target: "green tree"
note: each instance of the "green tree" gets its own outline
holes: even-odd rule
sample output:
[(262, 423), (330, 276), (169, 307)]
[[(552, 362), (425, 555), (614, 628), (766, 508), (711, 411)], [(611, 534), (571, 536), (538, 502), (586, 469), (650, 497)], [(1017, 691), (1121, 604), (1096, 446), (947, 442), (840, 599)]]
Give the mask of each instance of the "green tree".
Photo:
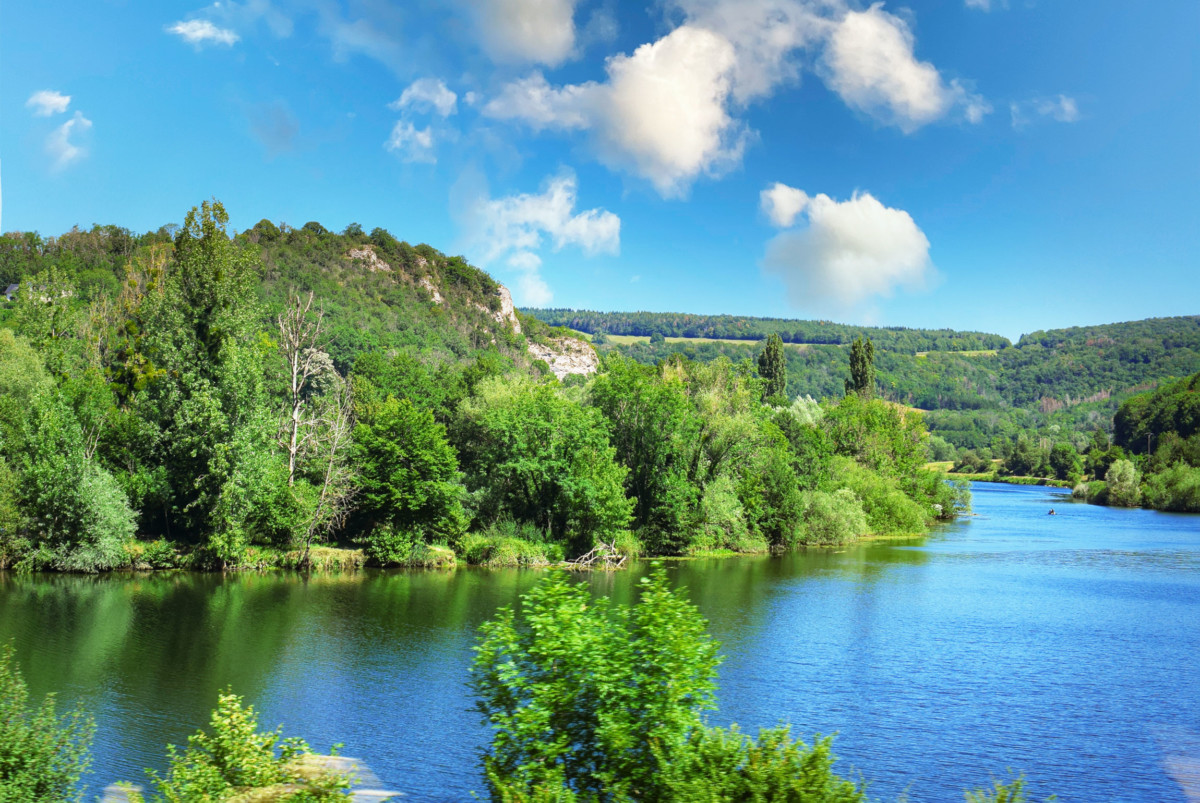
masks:
[(701, 712), (715, 707), (715, 673), (719, 661), (717, 644), (705, 631), (705, 622), (690, 603), (669, 589), (664, 570), (643, 581), (639, 602), (630, 608), (616, 606), (606, 598), (592, 601), (585, 585), (571, 584), (563, 574), (553, 574), (524, 596), (519, 618), (510, 606), (481, 628), (471, 684), (478, 697), (478, 708), (494, 732), (492, 746), (484, 761), (494, 788), (498, 782), (515, 784), (518, 789), (560, 784), (588, 798), (653, 800), (657, 786), (655, 748), (672, 752), (702, 725)]
[(1048, 458), (1049, 466), (1058, 480), (1078, 479), (1082, 473), (1083, 462), (1075, 447), (1068, 443), (1061, 442), (1054, 445), (1051, 450)]
[(1107, 491), (1107, 504), (1124, 507), (1134, 507), (1139, 503), (1141, 494), (1140, 488), (1141, 474), (1130, 460), (1116, 460), (1108, 470), (1105, 476)]
[(434, 421), (431, 412), (414, 406), (409, 400), (388, 397), (371, 420), (357, 424), (354, 433), (354, 453), (359, 472), (359, 508), (374, 526), (381, 525), (410, 534), (418, 542), (443, 541), (457, 537), (465, 528), (466, 520), (461, 503), (462, 489), (455, 452), (446, 439), (445, 428)]
[(57, 713), (54, 695), (48, 695), (36, 709), (29, 705), (28, 690), (15, 659), (12, 645), (0, 646), (0, 803), (57, 803), (82, 800), (82, 793), (77, 787), (79, 779), (90, 763), (88, 750), (94, 730), (94, 722), (80, 710), (62, 717)]
[(467, 473), (468, 488), (476, 497), (476, 520), (484, 525), (510, 516), (514, 521), (536, 524), (555, 541), (568, 543), (579, 553), (591, 548), (596, 538), (610, 540), (629, 526), (632, 502), (624, 496), (623, 484), (627, 470), (616, 461), (603, 418), (598, 410), (581, 406), (560, 394), (553, 386), (537, 384), (528, 379), (496, 379), (485, 380), (476, 387), (476, 395), (462, 404), (455, 434)]
[(738, 732), (707, 727), (702, 713), (715, 707), (716, 669), (720, 661), (717, 643), (705, 632), (706, 622), (680, 592), (672, 592), (660, 567), (641, 581), (637, 603), (620, 607), (607, 598), (592, 599), (585, 584), (571, 584), (563, 574), (553, 574), (524, 596), (519, 615), (508, 606), (481, 628), (470, 682), (478, 698), (477, 707), (494, 733), (483, 763), (493, 801), (644, 801), (648, 803), (767, 800), (825, 803), (857, 803), (865, 798), (859, 787), (833, 774), (828, 740), (818, 739), (811, 749), (792, 740), (785, 729), (765, 730), (753, 741)]
[(787, 367), (782, 340), (777, 333), (772, 333), (767, 339), (763, 350), (758, 357), (758, 373), (765, 381), (763, 392), (764, 400), (775, 400), (782, 401), (786, 400), (787, 373)]
[(851, 345), (850, 368), (850, 375), (845, 384), (845, 391), (847, 395), (854, 394), (865, 400), (871, 399), (875, 393), (874, 345), (871, 339), (864, 340), (858, 336)]

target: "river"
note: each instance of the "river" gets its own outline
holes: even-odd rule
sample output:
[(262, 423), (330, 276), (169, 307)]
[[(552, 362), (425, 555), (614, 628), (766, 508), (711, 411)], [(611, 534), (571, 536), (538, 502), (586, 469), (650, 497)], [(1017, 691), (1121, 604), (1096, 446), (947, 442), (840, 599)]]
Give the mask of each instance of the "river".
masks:
[[(800, 734), (834, 733), (840, 771), (862, 773), (875, 800), (961, 801), (963, 789), (1024, 770), (1034, 800), (1056, 792), (1061, 801), (1185, 801), (1184, 780), (1200, 763), (1200, 517), (1075, 504), (1057, 489), (975, 483), (975, 514), (910, 542), (881, 542), (785, 555), (671, 563), (670, 574), (700, 608), (723, 647), (718, 710), (710, 721), (751, 730), (789, 721)], [(476, 626), (537, 582), (539, 572), (466, 570), (451, 572), (371, 572), (342, 576), (164, 574), (144, 576), (0, 575), (0, 642), (12, 641), (33, 694), (57, 691), (63, 708), (82, 701), (99, 723), (88, 780), (91, 795), (113, 780), (142, 781), (145, 767), (163, 768), (165, 743), (180, 743), (205, 722), (220, 689), (230, 686), (259, 709), (262, 723), (305, 738), (319, 751), (338, 741), (408, 800), (464, 800), (483, 788), (476, 761), (487, 738), (465, 685)], [(627, 600), (645, 565), (631, 571), (585, 577), (596, 592)]]

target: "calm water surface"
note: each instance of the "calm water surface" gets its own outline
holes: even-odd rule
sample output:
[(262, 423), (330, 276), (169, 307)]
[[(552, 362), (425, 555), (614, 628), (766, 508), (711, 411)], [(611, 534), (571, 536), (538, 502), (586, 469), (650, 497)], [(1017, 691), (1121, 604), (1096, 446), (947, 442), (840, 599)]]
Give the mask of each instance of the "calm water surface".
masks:
[[(872, 781), (872, 798), (920, 801), (962, 800), (962, 789), (1023, 769), (1037, 799), (1056, 792), (1061, 800), (1185, 801), (1178, 778), (1200, 753), (1200, 517), (1077, 505), (1053, 489), (975, 484), (975, 516), (939, 530), (926, 539), (787, 555), (674, 564), (670, 574), (702, 610), (724, 650), (717, 723), (737, 722), (747, 730), (789, 721), (803, 734), (833, 733), (842, 771), (856, 770)], [(483, 787), (475, 765), (486, 738), (465, 686), (476, 626), (537, 582), (537, 571), (473, 571), (369, 573), (341, 578), (282, 576), (17, 577), (0, 573), (0, 641), (12, 641), (33, 693), (56, 691), (67, 705), (81, 700), (98, 719), (91, 790), (117, 779), (142, 780), (142, 768), (163, 766), (163, 747), (204, 725), (220, 690), (228, 685), (259, 708), (264, 726), (280, 723), (321, 750), (338, 741), (411, 800), (462, 800)], [(595, 592), (627, 600), (642, 569), (586, 579)]]

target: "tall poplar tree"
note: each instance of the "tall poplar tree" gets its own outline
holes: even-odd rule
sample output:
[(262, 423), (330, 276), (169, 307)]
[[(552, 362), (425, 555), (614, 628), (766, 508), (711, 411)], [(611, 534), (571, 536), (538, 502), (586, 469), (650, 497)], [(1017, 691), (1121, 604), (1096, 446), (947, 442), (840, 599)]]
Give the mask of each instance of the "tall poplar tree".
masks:
[(845, 382), (845, 394), (853, 393), (865, 400), (870, 399), (874, 396), (875, 388), (874, 349), (872, 341), (868, 338), (864, 341), (862, 337), (858, 337), (852, 344), (850, 362), (851, 376)]
[(786, 396), (787, 367), (783, 351), (783, 343), (778, 333), (772, 333), (767, 339), (766, 344), (758, 359), (758, 373), (766, 382), (763, 390), (764, 400)]

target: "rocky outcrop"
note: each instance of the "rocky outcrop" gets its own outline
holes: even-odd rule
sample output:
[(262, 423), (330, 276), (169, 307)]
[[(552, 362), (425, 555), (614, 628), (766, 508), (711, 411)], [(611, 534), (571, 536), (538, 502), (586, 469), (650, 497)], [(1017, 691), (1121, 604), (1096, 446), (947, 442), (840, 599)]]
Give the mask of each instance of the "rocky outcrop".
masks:
[(510, 322), (516, 334), (521, 334), (522, 330), (519, 320), (516, 315), (515, 308), (511, 295), (507, 287), (499, 285), (499, 293), (501, 300), (501, 310), (495, 314), (498, 322), (503, 323), (506, 321)]
[(368, 270), (372, 272), (379, 271), (390, 272), (392, 269), (390, 265), (379, 257), (375, 252), (373, 246), (369, 245), (365, 245), (360, 248), (350, 250), (347, 255), (350, 259), (361, 261)]
[(437, 304), (442, 304), (444, 299), (436, 287), (428, 276), (423, 276), (419, 281), (420, 285), (430, 293), (432, 301)]
[(533, 358), (545, 361), (555, 375), (560, 380), (571, 374), (586, 375), (594, 373), (598, 370), (599, 359), (593, 348), (586, 342), (568, 337), (552, 338), (548, 344), (530, 343), (527, 351)]

